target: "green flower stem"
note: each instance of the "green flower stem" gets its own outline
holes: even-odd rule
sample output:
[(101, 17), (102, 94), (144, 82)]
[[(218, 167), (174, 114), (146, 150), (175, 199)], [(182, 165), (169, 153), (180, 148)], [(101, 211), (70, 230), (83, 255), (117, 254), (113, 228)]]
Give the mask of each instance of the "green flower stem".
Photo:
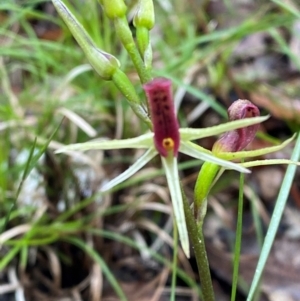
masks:
[(152, 124), (150, 119), (146, 111), (142, 105), (140, 100), (132, 84), (126, 75), (119, 69), (112, 75), (112, 80), (124, 96), (125, 96), (129, 103), (132, 109), (139, 118), (148, 125), (149, 128), (152, 129)]
[(198, 177), (196, 181), (194, 192), (194, 215), (197, 220), (202, 224), (202, 222), (206, 212), (206, 202), (207, 196), (211, 188), (217, 173), (220, 169), (220, 166), (214, 163), (206, 162), (204, 162), (198, 175)]
[(200, 279), (203, 298), (203, 301), (213, 301), (215, 300), (208, 261), (206, 251), (202, 227), (198, 227), (197, 223), (190, 208), (189, 204), (182, 187), (181, 188), (185, 215), (188, 232), (189, 232), (192, 245), (196, 259)]
[(152, 77), (149, 71), (145, 67), (144, 63), (138, 50), (136, 46), (130, 29), (127, 21), (126, 17), (121, 17), (123, 18), (118, 18), (114, 19), (114, 22), (117, 34), (128, 53), (137, 71), (139, 76), (142, 83), (146, 83), (150, 81)]
[(240, 175), (239, 193), (238, 208), (238, 214), (236, 230), (235, 249), (234, 256), (233, 277), (232, 284), (231, 301), (235, 301), (236, 300), (236, 296), (238, 281), (238, 277), (240, 257), (241, 248), (242, 236), (242, 232), (243, 210), (243, 206), (244, 180), (245, 176), (242, 172)]
[(138, 5), (138, 9), (133, 19), (133, 23), (136, 28), (136, 38), (138, 49), (142, 58), (144, 62), (145, 67), (150, 73), (152, 68), (152, 50), (149, 31), (152, 29), (155, 23), (155, 16), (153, 4), (153, 0), (140, 0)]

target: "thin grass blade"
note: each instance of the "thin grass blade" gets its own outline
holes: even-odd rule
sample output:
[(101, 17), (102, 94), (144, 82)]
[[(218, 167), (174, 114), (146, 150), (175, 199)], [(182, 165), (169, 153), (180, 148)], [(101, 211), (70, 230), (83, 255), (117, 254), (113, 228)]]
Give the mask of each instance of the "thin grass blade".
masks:
[[(284, 209), (295, 174), (297, 165), (289, 165), (286, 172), (275, 206), (270, 223), (261, 252), (253, 279), (251, 285), (249, 293), (247, 299), (249, 301), (253, 300), (254, 295), (256, 291), (264, 269), (267, 260), (272, 246), (275, 238)], [(298, 137), (291, 158), (292, 161), (298, 161), (300, 157), (300, 133), (298, 133)]]
[(90, 256), (96, 262), (100, 265), (103, 272), (107, 279), (110, 283), (121, 301), (126, 301), (128, 300), (120, 285), (115, 277), (112, 272), (106, 264), (102, 257), (90, 246), (86, 243), (80, 239), (76, 237), (69, 237), (64, 239), (67, 241), (75, 245), (80, 248)]

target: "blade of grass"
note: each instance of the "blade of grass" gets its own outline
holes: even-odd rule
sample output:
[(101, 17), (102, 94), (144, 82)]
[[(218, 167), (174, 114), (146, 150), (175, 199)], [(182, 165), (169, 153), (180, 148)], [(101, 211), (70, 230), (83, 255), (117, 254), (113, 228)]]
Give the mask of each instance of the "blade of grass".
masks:
[[(259, 283), (267, 260), (278, 229), (279, 225), (290, 190), (296, 170), (297, 165), (289, 165), (286, 172), (276, 203), (265, 239), (258, 262), (254, 276), (247, 299), (247, 301), (252, 301), (256, 291)], [(300, 157), (300, 134), (299, 132), (295, 147), (291, 156), (291, 160), (298, 161)]]
[(15, 246), (7, 252), (5, 256), (4, 255), (0, 261), (0, 270), (1, 272), (14, 257), (15, 259), (15, 257), (20, 250), (21, 248), (22, 247), (17, 245)]
[(128, 300), (126, 296), (114, 275), (113, 274), (100, 255), (92, 248), (83, 241), (82, 240), (77, 238), (78, 237), (67, 237), (69, 238), (64, 238), (64, 240), (75, 245), (80, 248), (84, 251), (100, 265), (103, 272), (114, 289), (116, 293), (120, 299), (118, 299), (122, 301), (126, 301)]
[(292, 5), (292, 4), (288, 2), (290, 1), (273, 0), (270, 0), (287, 11), (292, 14), (299, 19), (300, 19), (300, 11), (298, 10), (296, 5)]
[(37, 164), (38, 161), (45, 152), (48, 146), (55, 135), (60, 126), (62, 122), (61, 120), (61, 122), (53, 132), (49, 139), (46, 142), (41, 148), (35, 156), (34, 152), (36, 148), (36, 143), (37, 141), (36, 137), (31, 148), (27, 162), (19, 185), (14, 199), (8, 212), (6, 216), (6, 218), (3, 224), (2, 229), (0, 229), (0, 233), (3, 233), (10, 218), (10, 215), (14, 209), (22, 187), (25, 180), (31, 171)]
[(20, 266), (23, 271), (25, 270), (27, 265), (29, 252), (29, 249), (27, 245), (26, 245), (22, 247), (20, 253)]
[(249, 195), (250, 201), (251, 211), (253, 219), (256, 235), (256, 237), (259, 248), (260, 249), (262, 248), (264, 236), (263, 231), (263, 227), (262, 222), (260, 218), (260, 215), (258, 205), (257, 205), (259, 201), (256, 196), (254, 191), (251, 188), (250, 191), (250, 197)]
[(293, 64), (297, 67), (298, 71), (300, 70), (300, 64), (298, 56), (295, 54), (293, 52), (291, 48), (280, 34), (279, 31), (279, 29), (271, 28), (268, 31), (270, 34), (278, 44), (280, 47), (283, 53), (287, 55)]
[[(139, 250), (143, 247), (138, 244), (134, 241), (133, 240), (114, 232), (109, 231), (100, 229), (89, 229), (88, 232), (102, 237), (120, 242)], [(176, 272), (178, 277), (179, 277), (190, 287), (196, 291), (199, 296), (201, 295), (201, 291), (197, 283), (191, 278), (181, 269), (177, 267)], [(156, 260), (166, 266), (172, 269), (172, 263), (171, 263), (163, 256), (159, 254), (155, 251), (151, 249), (148, 249), (149, 254)]]
[(19, 185), (17, 190), (16, 195), (7, 214), (3, 225), (1, 231), (0, 229), (0, 233), (3, 233), (7, 225), (11, 214), (16, 205), (17, 200), (21, 190), (23, 184), (30, 171), (31, 162), (33, 159), (34, 152), (36, 144), (36, 139), (35, 139), (32, 146), (30, 150), (29, 156), (22, 176), (21, 181)]

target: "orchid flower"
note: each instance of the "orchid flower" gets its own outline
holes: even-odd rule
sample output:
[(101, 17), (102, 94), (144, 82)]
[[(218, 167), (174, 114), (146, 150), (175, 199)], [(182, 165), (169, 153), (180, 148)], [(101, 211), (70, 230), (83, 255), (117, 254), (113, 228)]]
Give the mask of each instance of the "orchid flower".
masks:
[[(135, 138), (119, 140), (99, 140), (65, 146), (56, 152), (83, 151), (93, 149), (114, 149), (137, 148), (146, 149), (145, 153), (131, 166), (125, 171), (102, 187), (102, 191), (107, 191), (126, 180), (138, 171), (157, 155), (161, 157), (162, 165), (165, 172), (171, 196), (175, 218), (183, 250), (188, 258), (190, 253), (188, 236), (183, 206), (183, 200), (178, 171), (178, 153), (182, 153), (211, 164), (216, 170), (232, 169), (241, 172), (250, 172), (246, 167), (265, 164), (292, 163), (288, 160), (267, 160), (242, 163), (234, 163), (229, 161), (241, 158), (252, 157), (279, 150), (292, 140), (291, 139), (280, 145), (257, 151), (247, 152), (240, 152), (241, 147), (234, 149), (219, 149), (217, 144), (212, 152), (194, 143), (193, 141), (202, 138), (228, 132), (231, 134), (223, 134), (226, 139), (237, 140), (237, 133), (243, 133), (243, 129), (252, 126), (256, 129), (258, 124), (266, 120), (269, 116), (261, 117), (253, 117), (258, 115), (245, 114), (239, 118), (230, 118), (230, 122), (204, 129), (179, 128), (173, 102), (170, 80), (163, 78), (152, 79), (151, 71), (152, 53), (149, 32), (154, 24), (154, 12), (152, 0), (139, 1), (138, 9), (133, 21), (136, 31), (137, 48), (126, 17), (127, 6), (123, 0), (99, 0), (106, 15), (114, 24), (116, 33), (131, 59), (143, 84), (147, 99), (147, 106), (141, 101), (128, 77), (120, 68), (120, 64), (117, 58), (99, 48), (62, 0), (52, 0), (53, 4), (79, 44), (93, 68), (103, 79), (112, 81), (125, 97), (134, 112), (152, 131)], [(206, 178), (215, 181), (219, 177), (209, 173), (204, 176), (204, 181), (197, 182), (198, 187), (206, 187), (202, 195), (206, 196), (213, 182), (206, 181)], [(249, 140), (247, 134), (244, 139)], [(254, 135), (257, 130), (253, 130)]]
[[(180, 128), (178, 122), (175, 112), (172, 95), (171, 86), (171, 81), (165, 78), (157, 78), (144, 85), (144, 89), (148, 100), (153, 128), (153, 132), (149, 132), (134, 138), (118, 140), (93, 141), (66, 146), (56, 151), (58, 153), (96, 149), (106, 150), (107, 149), (120, 149), (131, 148), (146, 149), (145, 153), (131, 166), (125, 171), (102, 187), (102, 191), (107, 191), (126, 180), (138, 171), (157, 155), (160, 155), (163, 168), (165, 172), (170, 193), (176, 222), (182, 247), (187, 257), (189, 257), (189, 242), (183, 206), (182, 194), (180, 184), (178, 170), (178, 153), (182, 153), (203, 161), (213, 163), (226, 169), (232, 169), (240, 172), (249, 173), (250, 171), (240, 164), (229, 162), (225, 152), (225, 160), (215, 155), (210, 151), (197, 145), (192, 141), (202, 138), (215, 135), (258, 124), (268, 119), (269, 116), (248, 118), (232, 121), (225, 124), (202, 129)], [(269, 148), (270, 152), (274, 148)], [(277, 146), (276, 150), (281, 149)]]
[[(212, 153), (219, 158), (230, 160), (236, 160), (260, 156), (280, 150), (293, 140), (294, 136), (279, 145), (251, 151), (243, 151), (253, 140), (259, 127), (259, 124), (255, 124), (226, 132), (213, 144)], [(207, 196), (211, 188), (222, 174), (226, 168), (220, 168), (220, 165), (210, 162), (205, 162), (202, 166), (195, 184), (194, 197), (194, 215), (201, 227), (206, 212), (207, 202)], [(232, 104), (228, 109), (228, 116), (230, 121), (239, 120), (246, 118), (256, 117), (260, 115), (259, 109), (248, 100), (241, 100), (239, 99)], [(262, 165), (281, 164), (291, 164), (291, 163), (299, 165), (299, 163), (284, 159), (270, 159), (268, 160), (259, 160), (242, 163), (240, 163), (240, 166), (251, 167)]]
[[(246, 167), (251, 166), (250, 162), (243, 164), (230, 162), (235, 156), (239, 156), (239, 153), (226, 152), (214, 153), (201, 147), (193, 142), (194, 140), (227, 132), (234, 132), (239, 129), (256, 125), (266, 120), (269, 116), (248, 118), (243, 117), (225, 124), (203, 129), (180, 128), (177, 119), (174, 108), (170, 80), (163, 78), (151, 79), (151, 69), (152, 53), (149, 32), (154, 24), (154, 13), (152, 1), (140, 1), (138, 11), (134, 18), (134, 23), (137, 35), (138, 49), (135, 48), (135, 43), (126, 18), (127, 8), (123, 0), (99, 0), (106, 15), (114, 24), (117, 35), (133, 61), (142, 83), (147, 97), (147, 106), (141, 101), (128, 77), (120, 68), (120, 63), (114, 56), (98, 48), (96, 44), (64, 3), (60, 0), (51, 0), (65, 22), (95, 70), (103, 79), (113, 81), (124, 96), (135, 113), (154, 132), (149, 132), (137, 137), (129, 139), (105, 141), (93, 141), (85, 143), (69, 145), (62, 148), (56, 152), (82, 151), (92, 149), (114, 149), (137, 148), (146, 149), (145, 153), (131, 166), (125, 171), (102, 187), (102, 191), (107, 191), (125, 181), (149, 162), (155, 155), (160, 155), (163, 168), (165, 172), (171, 196), (175, 218), (182, 246), (185, 253), (189, 258), (189, 243), (178, 171), (178, 156), (179, 152), (226, 169), (232, 169), (242, 172), (250, 172)], [(150, 111), (151, 120), (149, 117), (148, 107)], [(268, 152), (276, 150), (269, 148)]]

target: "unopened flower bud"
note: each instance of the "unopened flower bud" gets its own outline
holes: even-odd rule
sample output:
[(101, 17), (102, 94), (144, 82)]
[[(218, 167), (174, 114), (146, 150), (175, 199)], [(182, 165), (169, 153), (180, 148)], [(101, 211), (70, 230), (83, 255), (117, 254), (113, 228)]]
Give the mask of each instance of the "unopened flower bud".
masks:
[(88, 59), (90, 63), (95, 70), (99, 75), (102, 78), (106, 80), (111, 80), (115, 72), (119, 69), (120, 65), (119, 61), (112, 55), (103, 51), (102, 52), (99, 48), (93, 47), (92, 46), (88, 53), (86, 52), (85, 52)]
[(179, 126), (177, 118), (175, 112), (172, 94), (171, 89), (171, 81), (165, 78), (157, 78), (144, 85), (144, 89), (146, 93), (150, 107), (151, 118), (153, 126), (154, 136), (154, 143), (158, 152), (161, 156), (166, 157), (172, 152), (173, 156), (177, 156), (180, 142)]
[(119, 69), (120, 65), (119, 61), (112, 55), (103, 51), (96, 47), (94, 43), (81, 24), (77, 20), (75, 17), (68, 9), (60, 0), (52, 0), (55, 7), (60, 15), (67, 25), (76, 40), (83, 50), (87, 58), (92, 66), (95, 70), (103, 79), (110, 80), (117, 69)]
[(117, 18), (121, 18), (125, 16), (126, 15), (127, 7), (123, 0), (101, 0), (101, 3), (103, 6), (106, 16), (111, 19)]
[(155, 21), (153, 2), (152, 0), (140, 0), (138, 5), (138, 9), (136, 14), (135, 14), (133, 22), (135, 27), (144, 27), (150, 30), (153, 28)]
[[(213, 153), (228, 152), (235, 152), (243, 150), (248, 144), (252, 142), (254, 138), (259, 127), (259, 124), (255, 124), (250, 126), (227, 132), (222, 135), (215, 143), (212, 149)], [(256, 117), (260, 115), (259, 109), (253, 104), (248, 100), (241, 100), (239, 99), (232, 104), (228, 109), (228, 116), (230, 121), (242, 119), (247, 118)]]

